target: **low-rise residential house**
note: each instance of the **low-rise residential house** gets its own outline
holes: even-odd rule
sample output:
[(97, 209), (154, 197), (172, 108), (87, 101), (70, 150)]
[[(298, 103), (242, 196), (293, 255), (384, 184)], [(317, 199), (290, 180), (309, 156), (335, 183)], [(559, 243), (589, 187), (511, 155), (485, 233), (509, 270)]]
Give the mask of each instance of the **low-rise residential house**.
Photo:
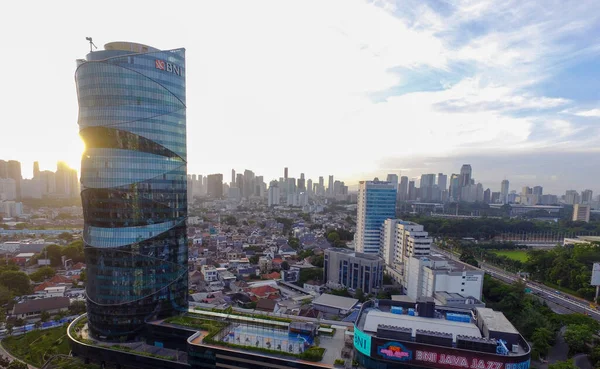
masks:
[(324, 292), (325, 290), (325, 285), (321, 282), (320, 282), (312, 280), (305, 282), (303, 286), (304, 290), (311, 292), (316, 292), (314, 293), (320, 294)]
[(279, 272), (274, 272), (270, 273), (261, 275), (261, 278), (264, 280), (271, 280), (280, 279), (281, 277)]
[(257, 301), (255, 310), (260, 311), (272, 313), (274, 310), (277, 303), (276, 301), (266, 298), (268, 299), (260, 299)]
[(248, 292), (248, 293), (252, 298), (257, 300), (263, 298), (275, 298), (275, 299), (280, 297), (278, 289), (268, 285), (258, 287), (250, 288)]
[(217, 270), (214, 266), (210, 265), (203, 265), (201, 268), (201, 272), (205, 281), (210, 282), (217, 281), (218, 279), (218, 274)]
[(57, 314), (60, 312), (69, 310), (70, 300), (68, 297), (50, 297), (48, 298), (28, 300), (15, 304), (10, 315), (16, 319), (27, 319), (37, 317), (43, 312), (47, 312), (51, 315)]

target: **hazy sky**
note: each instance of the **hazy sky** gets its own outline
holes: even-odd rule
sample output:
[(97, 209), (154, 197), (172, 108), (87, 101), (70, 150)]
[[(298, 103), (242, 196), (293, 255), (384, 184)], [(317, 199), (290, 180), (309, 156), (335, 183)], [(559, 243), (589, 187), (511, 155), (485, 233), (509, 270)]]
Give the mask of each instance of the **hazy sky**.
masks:
[(1, 21), (3, 72), (0, 158), (22, 160), (25, 178), (31, 176), (33, 160), (39, 160), (43, 169), (55, 169), (55, 162), (62, 159), (78, 169), (83, 145), (78, 137), (76, 92), (74, 82), (75, 59), (84, 57), (89, 50), (85, 37), (92, 36), (100, 49), (107, 42), (121, 40), (134, 41), (165, 49), (187, 48), (188, 157), (190, 173), (222, 172), (228, 180), (230, 169), (251, 169), (268, 179), (281, 176), (285, 165), (296, 178), (302, 171), (310, 178), (332, 174), (350, 184), (392, 171), (414, 177), (424, 172), (458, 172), (463, 161), (473, 164), (473, 176), (495, 191), (505, 176), (513, 186), (542, 184), (549, 191), (590, 188), (600, 193), (600, 136), (599, 1), (511, 1), (411, 0), (395, 1), (311, 0), (287, 1), (145, 1), (85, 2), (13, 1), (3, 4)]

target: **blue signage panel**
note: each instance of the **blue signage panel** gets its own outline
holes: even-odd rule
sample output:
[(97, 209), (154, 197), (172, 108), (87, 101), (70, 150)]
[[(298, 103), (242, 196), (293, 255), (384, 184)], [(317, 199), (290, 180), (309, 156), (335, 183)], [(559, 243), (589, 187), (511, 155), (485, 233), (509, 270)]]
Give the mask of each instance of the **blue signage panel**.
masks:
[(371, 336), (361, 331), (355, 326), (354, 333), (354, 345), (356, 349), (364, 355), (371, 356)]

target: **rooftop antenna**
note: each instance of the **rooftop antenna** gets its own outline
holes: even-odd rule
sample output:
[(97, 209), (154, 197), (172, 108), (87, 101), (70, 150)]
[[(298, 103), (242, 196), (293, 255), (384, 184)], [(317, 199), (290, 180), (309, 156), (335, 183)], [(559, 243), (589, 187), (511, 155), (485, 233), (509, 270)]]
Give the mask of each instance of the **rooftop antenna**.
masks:
[(86, 40), (89, 41), (90, 47), (90, 53), (93, 52), (93, 48), (97, 49), (97, 47), (93, 42), (92, 37), (86, 37)]

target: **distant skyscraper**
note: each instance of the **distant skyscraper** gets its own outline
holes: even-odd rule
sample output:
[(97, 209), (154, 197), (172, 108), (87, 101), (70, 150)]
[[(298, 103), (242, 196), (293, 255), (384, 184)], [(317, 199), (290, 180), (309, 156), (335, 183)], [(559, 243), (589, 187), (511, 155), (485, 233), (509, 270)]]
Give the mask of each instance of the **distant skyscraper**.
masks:
[(412, 201), (416, 200), (417, 195), (416, 191), (415, 182), (413, 181), (409, 181), (408, 186), (408, 200)]
[(355, 238), (355, 251), (373, 254), (378, 254), (380, 245), (380, 229), (385, 220), (389, 218), (395, 218), (396, 214), (396, 202), (397, 190), (392, 183), (380, 181), (376, 179), (373, 181), (360, 181), (358, 193), (357, 218), (357, 222)]
[(147, 321), (165, 318), (188, 310), (187, 199), (185, 49), (163, 51), (144, 45), (127, 42), (114, 42), (105, 45), (105, 49), (89, 53), (84, 60), (79, 58), (75, 75), (79, 108), (78, 122), (85, 149), (81, 165), (81, 193), (84, 221), (83, 237), (87, 276), (86, 289), (88, 327), (92, 336), (112, 341), (129, 340), (138, 336), (143, 330)]
[(443, 191), (448, 189), (447, 180), (447, 175), (446, 175), (442, 173), (438, 173), (438, 188)]
[(8, 162), (4, 160), (0, 160), (0, 178), (8, 178)]
[(399, 179), (397, 174), (388, 174), (387, 177), (387, 181), (391, 183), (397, 188), (398, 188)]
[(460, 176), (457, 174), (453, 173), (450, 178), (449, 189), (449, 197), (451, 201), (458, 201), (460, 198), (461, 191), (460, 182)]
[(16, 200), (19, 201), (21, 200), (21, 183), (22, 179), (21, 168), (21, 163), (18, 161), (13, 160), (9, 160), (7, 170), (8, 168), (8, 178), (11, 178), (15, 180), (16, 188)]
[(232, 169), (231, 172), (231, 186), (234, 186), (236, 182), (236, 174), (235, 169)]
[(207, 195), (212, 198), (218, 199), (223, 197), (223, 175), (219, 173), (217, 174), (211, 174), (207, 176)]
[(321, 176), (319, 176), (319, 183), (318, 181), (319, 186), (324, 187), (324, 178)]
[(56, 194), (66, 198), (77, 197), (79, 189), (78, 183), (77, 172), (75, 169), (71, 169), (65, 162), (57, 162), (57, 170), (55, 174), (55, 190)]
[(577, 191), (575, 190), (567, 190), (565, 193), (565, 203), (568, 204), (572, 205), (580, 203), (580, 197)]
[(299, 192), (303, 192), (306, 191), (305, 180), (304, 178), (299, 178), (297, 181), (297, 187)]
[(584, 204), (591, 204), (593, 200), (593, 191), (589, 189), (588, 189), (581, 191), (581, 203)]
[(33, 178), (38, 178), (40, 173), (39, 164), (38, 160), (33, 163)]
[(401, 201), (406, 201), (408, 196), (408, 177), (403, 175), (400, 179), (399, 190), (398, 196)]
[(255, 175), (253, 171), (245, 169), (244, 173), (244, 177), (243, 175), (244, 180), (243, 193), (244, 198), (248, 199), (248, 198), (254, 194), (254, 189)]
[(333, 189), (334, 183), (334, 176), (329, 174), (328, 187), (327, 191), (329, 196), (333, 196), (334, 194), (334, 187)]
[(287, 183), (288, 175), (288, 167), (285, 167), (284, 170), (284, 179)]
[(543, 195), (543, 187), (541, 186), (534, 186), (532, 190), (532, 194), (534, 195), (538, 195), (539, 196)]
[(274, 206), (276, 206), (280, 204), (280, 197), (279, 185), (278, 181), (271, 181), (270, 184), (268, 191), (268, 205), (269, 207)]
[(491, 203), (491, 190), (488, 188), (484, 191), (483, 196), (483, 202), (487, 204)]
[(236, 186), (240, 191), (240, 196), (243, 197), (244, 193), (243, 191), (244, 183), (243, 184), (244, 178), (242, 173), (237, 173), (236, 176)]
[(500, 197), (500, 201), (503, 203), (508, 203), (509, 185), (509, 181), (505, 179), (501, 183)]
[(313, 184), (312, 179), (308, 179), (307, 182), (306, 189), (308, 194), (311, 195), (313, 194)]
[(465, 164), (461, 167), (459, 181), (459, 185), (461, 188), (467, 186), (471, 184), (472, 174), (472, 169), (470, 164)]

